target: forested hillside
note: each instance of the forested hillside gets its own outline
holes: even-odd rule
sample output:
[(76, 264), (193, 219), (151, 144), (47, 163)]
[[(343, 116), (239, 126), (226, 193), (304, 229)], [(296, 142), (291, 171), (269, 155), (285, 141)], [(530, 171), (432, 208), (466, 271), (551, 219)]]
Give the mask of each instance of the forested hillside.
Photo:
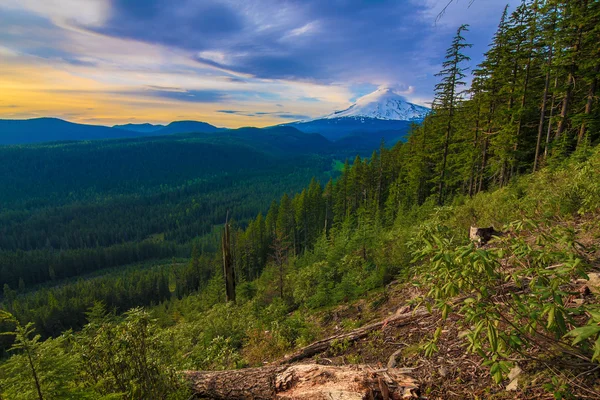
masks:
[[(264, 131), (258, 129), (209, 134), (187, 134), (161, 137), (0, 147), (0, 180), (2, 188), (0, 192), (0, 278), (5, 301), (12, 302), (13, 295), (31, 292), (44, 284), (49, 287), (63, 284), (65, 279), (104, 274), (111, 288), (98, 285), (91, 290), (71, 290), (67, 299), (60, 298), (61, 312), (45, 308), (48, 299), (44, 291), (36, 292), (38, 307), (16, 308), (35, 321), (45, 335), (55, 335), (68, 328), (79, 328), (85, 320), (84, 312), (94, 300), (102, 300), (123, 311), (135, 305), (156, 303), (166, 298), (164, 292), (155, 293), (157, 273), (154, 269), (118, 268), (132, 263), (162, 261), (168, 282), (172, 257), (190, 257), (193, 247), (213, 252), (219, 237), (213, 226), (222, 224), (228, 211), (231, 219), (242, 224), (267, 209), (272, 198), (286, 191), (297, 191), (315, 175), (325, 180), (335, 175), (331, 159), (340, 156), (323, 137), (303, 134), (291, 128), (277, 128)], [(192, 282), (176, 285), (179, 294), (198, 289), (198, 276)], [(74, 293), (87, 293), (86, 300), (73, 303)]]
[[(392, 355), (413, 368), (421, 381), (421, 393), (429, 398), (595, 398), (599, 397), (600, 324), (598, 283), (589, 278), (599, 275), (600, 201), (600, 108), (596, 91), (599, 75), (600, 3), (587, 1), (531, 1), (505, 12), (484, 62), (472, 67), (466, 54), (469, 46), (468, 26), (460, 26), (446, 54), (431, 114), (419, 125), (415, 125), (407, 141), (346, 163), (340, 176), (335, 180), (306, 179), (304, 189), (288, 191), (265, 212), (231, 227), (230, 252), (235, 275), (235, 301), (226, 302), (221, 249), (196, 247), (190, 259), (170, 266), (149, 266), (146, 280), (135, 267), (118, 279), (100, 276), (20, 295), (8, 286), (3, 300), (5, 330), (13, 332), (12, 356), (3, 363), (0, 387), (4, 396), (17, 399), (78, 397), (99, 398), (190, 398), (189, 387), (176, 372), (186, 370), (220, 370), (263, 365), (327, 335), (350, 331), (377, 318), (390, 318), (386, 311), (424, 312), (428, 317), (404, 330), (385, 329), (385, 322), (363, 342), (335, 342), (315, 360), (337, 364), (384, 363)], [(495, 226), (499, 235), (483, 246), (468, 240), (469, 226)], [(153, 307), (122, 311), (142, 300), (134, 294), (153, 293)], [(190, 217), (164, 236), (183, 230), (199, 231)], [(110, 293), (116, 288), (127, 288), (121, 305)], [(150, 213), (145, 209), (138, 214), (125, 212), (142, 223)], [(215, 207), (215, 220), (223, 220), (227, 209)], [(64, 328), (85, 324), (81, 330), (58, 333)], [(49, 279), (41, 261), (36, 275)], [(274, 179), (283, 168), (279, 165), (269, 172)], [(53, 338), (41, 341), (35, 330)], [(465, 85), (471, 72), (474, 83)]]

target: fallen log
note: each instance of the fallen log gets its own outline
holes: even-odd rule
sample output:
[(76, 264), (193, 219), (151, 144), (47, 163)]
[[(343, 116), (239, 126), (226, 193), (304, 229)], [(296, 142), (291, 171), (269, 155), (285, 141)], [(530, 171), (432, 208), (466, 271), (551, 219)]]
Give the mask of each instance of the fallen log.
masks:
[(380, 329), (386, 326), (392, 326), (396, 327), (409, 324), (429, 314), (424, 310), (418, 310), (414, 312), (403, 313), (395, 315), (387, 319), (361, 327), (350, 332), (329, 337), (315, 342), (305, 347), (300, 349), (294, 353), (285, 357), (274, 364), (288, 364), (302, 360), (311, 357), (316, 354), (323, 352), (329, 349), (332, 343), (341, 341), (352, 342), (368, 336), (369, 333), (377, 329)]
[(345, 366), (326, 366), (314, 364), (300, 364), (288, 366), (270, 366), (229, 371), (206, 372), (198, 371), (188, 371), (184, 373), (192, 388), (194, 394), (200, 398), (242, 400), (268, 400), (272, 399), (289, 400), (319, 400), (323, 399), (348, 400), (378, 399), (391, 400), (418, 398), (418, 387), (413, 379), (397, 369), (389, 369), (375, 370), (367, 365)]

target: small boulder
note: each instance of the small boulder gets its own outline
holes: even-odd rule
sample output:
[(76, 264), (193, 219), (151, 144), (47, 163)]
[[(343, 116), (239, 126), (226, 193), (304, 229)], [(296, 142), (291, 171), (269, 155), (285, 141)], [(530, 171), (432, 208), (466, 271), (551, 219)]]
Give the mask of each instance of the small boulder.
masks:
[(521, 373), (522, 373), (522, 369), (517, 365), (515, 365), (510, 371), (508, 375), (508, 380), (509, 378), (510, 382), (506, 387), (506, 391), (516, 391), (518, 388), (518, 378)]
[(492, 239), (493, 236), (498, 236), (502, 235), (502, 232), (497, 231), (492, 227), (483, 228), (479, 227), (471, 226), (470, 229), (470, 237), (471, 241), (475, 242), (479, 245), (485, 245), (488, 241)]
[(589, 278), (588, 283), (587, 281), (587, 286), (592, 293), (598, 295), (600, 295), (600, 273), (595, 272), (593, 273), (589, 273), (587, 274)]

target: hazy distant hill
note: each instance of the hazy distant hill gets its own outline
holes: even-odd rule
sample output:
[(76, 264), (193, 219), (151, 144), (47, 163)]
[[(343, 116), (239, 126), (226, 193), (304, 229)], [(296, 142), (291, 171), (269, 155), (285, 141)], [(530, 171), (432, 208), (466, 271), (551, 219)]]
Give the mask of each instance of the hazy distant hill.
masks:
[[(340, 153), (331, 142), (319, 135), (302, 133), (293, 127), (276, 127), (272, 128), (246, 128), (209, 133), (196, 132), (158, 136), (95, 141), (42, 143), (14, 146), (0, 146), (0, 187), (0, 204), (9, 205), (37, 197), (46, 201), (68, 198), (108, 192), (118, 194), (154, 190), (165, 185), (181, 185), (202, 176), (214, 177), (226, 172), (233, 176), (266, 168), (275, 168), (283, 162), (292, 166), (295, 159), (321, 155), (329, 157)], [(354, 152), (347, 152), (343, 156), (352, 157)]]
[(223, 143), (227, 142), (246, 145), (252, 147), (271, 153), (287, 154), (308, 153), (330, 153), (334, 148), (333, 143), (318, 134), (310, 134), (304, 133), (294, 127), (278, 126), (274, 127), (262, 128), (247, 127), (219, 132), (220, 133), (206, 136), (205, 140), (215, 141), (219, 143)]
[(121, 129), (135, 132), (146, 133), (152, 133), (164, 128), (166, 126), (160, 124), (156, 125), (148, 123), (143, 123), (137, 124), (127, 123), (129, 124), (118, 125), (114, 125), (113, 128)]
[(130, 124), (112, 127), (74, 123), (55, 118), (37, 118), (25, 120), (0, 120), (0, 145), (38, 143), (60, 141), (89, 140), (142, 137), (146, 136), (153, 136), (192, 132), (207, 133), (217, 132), (222, 129), (203, 122), (189, 121), (181, 121), (173, 122), (166, 126), (146, 124)]
[(0, 120), (0, 144), (21, 144), (55, 141), (88, 140), (129, 137), (141, 136), (139, 133), (108, 127), (73, 123), (55, 118), (38, 118), (26, 120)]
[[(287, 154), (309, 153), (334, 154), (339, 157), (354, 157), (357, 153), (369, 156), (373, 149), (379, 147), (382, 137), (389, 146), (402, 139), (408, 129), (410, 121), (386, 121), (378, 120), (374, 132), (368, 129), (370, 125), (366, 122), (359, 125), (364, 130), (356, 131), (356, 121), (349, 121), (348, 125), (344, 126), (344, 119), (326, 119), (304, 123), (296, 127), (282, 125), (264, 128), (247, 127), (236, 129), (219, 128), (205, 122), (193, 121), (175, 121), (165, 126), (146, 123), (117, 125), (111, 127), (73, 123), (55, 118), (39, 118), (26, 120), (0, 120), (0, 145), (33, 144), (38, 143), (109, 139), (126, 139), (177, 135), (183, 137), (215, 144), (232, 144), (249, 146), (265, 152)], [(333, 134), (327, 129), (330, 124)], [(384, 125), (390, 128), (382, 131)], [(334, 142), (325, 137), (333, 137)]]
[(373, 118), (361, 117), (344, 117), (336, 119), (320, 119), (311, 121), (288, 124), (306, 133), (318, 133), (330, 140), (336, 141), (349, 136), (356, 137), (364, 136), (367, 138), (374, 136), (379, 140), (381, 139), (380, 132), (387, 132), (396, 131), (399, 137), (404, 137), (408, 132), (413, 121), (393, 120), (385, 120)]
[(155, 132), (156, 133), (162, 135), (178, 133), (187, 133), (194, 132), (207, 133), (211, 133), (221, 131), (226, 129), (222, 128), (218, 128), (210, 124), (204, 122), (192, 121), (176, 121), (172, 122), (163, 128)]

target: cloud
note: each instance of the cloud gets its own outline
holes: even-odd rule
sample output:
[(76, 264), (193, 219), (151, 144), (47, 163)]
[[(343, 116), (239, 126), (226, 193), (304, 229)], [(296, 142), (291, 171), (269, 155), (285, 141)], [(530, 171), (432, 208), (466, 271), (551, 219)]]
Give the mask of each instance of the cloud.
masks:
[(214, 42), (239, 33), (243, 29), (244, 21), (241, 15), (232, 5), (212, 0), (195, 1), (187, 0), (174, 2), (169, 0), (112, 0), (110, 15), (102, 26), (87, 27), (98, 33), (141, 41), (182, 48), (197, 50), (210, 49)]
[(151, 96), (187, 102), (208, 103), (217, 103), (226, 101), (227, 95), (223, 92), (208, 90), (182, 90), (178, 91), (170, 90), (149, 90), (143, 94), (148, 94)]
[[(476, 45), (469, 51), (475, 66), (491, 39), (506, 0), (477, 0), (469, 7), (469, 0), (455, 0), (438, 22), (436, 16), (448, 0), (251, 0), (242, 2), (235, 0), (34, 0), (2, 0), (0, 10), (0, 98), (34, 113), (72, 107), (78, 107), (77, 100), (95, 110), (80, 110), (81, 118), (117, 118), (121, 115), (155, 116), (161, 106), (161, 118), (177, 117), (176, 110), (185, 108), (185, 115), (206, 118), (227, 118), (232, 125), (273, 123), (281, 119), (314, 117), (345, 108), (357, 98), (383, 85), (391, 86), (412, 101), (422, 104), (430, 102), (444, 52), (459, 24), (472, 23), (467, 39)], [(100, 101), (110, 101), (117, 95), (119, 107), (128, 109), (129, 115), (112, 109), (113, 104), (99, 105)], [(41, 105), (49, 92), (54, 94), (52, 108)], [(104, 112), (108, 115), (94, 116), (92, 112)]]
[(256, 117), (260, 118), (266, 116), (278, 118), (283, 119), (293, 120), (310, 119), (311, 117), (307, 115), (290, 113), (290, 112), (277, 111), (273, 112), (255, 111), (229, 110), (217, 110), (219, 113), (232, 114), (247, 116), (252, 117)]
[[(466, 0), (456, 0), (436, 24), (437, 16), (447, 2), (443, 0), (380, 0), (376, 2), (363, 0), (342, 0), (334, 2), (324, 2), (320, 0), (255, 1), (242, 3), (224, 0), (186, 1), (149, 0), (145, 1), (115, 0), (112, 5), (110, 16), (102, 27), (90, 27), (94, 31), (107, 35), (173, 47), (190, 52), (195, 60), (205, 66), (262, 79), (290, 80), (328, 84), (336, 82), (358, 83), (367, 82), (377, 85), (399, 83), (406, 86), (414, 86), (421, 95), (426, 91), (431, 93), (434, 82), (433, 75), (439, 67), (443, 53), (456, 26), (466, 22), (472, 22), (474, 33), (472, 37), (479, 49), (484, 48), (492, 33), (490, 16), (497, 19), (504, 3), (500, 0), (479, 1), (472, 5)], [(484, 37), (486, 42), (479, 42), (478, 37)], [(482, 29), (487, 35), (479, 35)]]
[(105, 0), (87, 0), (83, 1), (79, 0), (3, 0), (3, 6), (9, 10), (26, 10), (41, 17), (45, 17), (58, 23), (70, 23), (83, 24), (87, 26), (97, 26), (101, 24), (105, 21), (110, 9), (110, 2)]

